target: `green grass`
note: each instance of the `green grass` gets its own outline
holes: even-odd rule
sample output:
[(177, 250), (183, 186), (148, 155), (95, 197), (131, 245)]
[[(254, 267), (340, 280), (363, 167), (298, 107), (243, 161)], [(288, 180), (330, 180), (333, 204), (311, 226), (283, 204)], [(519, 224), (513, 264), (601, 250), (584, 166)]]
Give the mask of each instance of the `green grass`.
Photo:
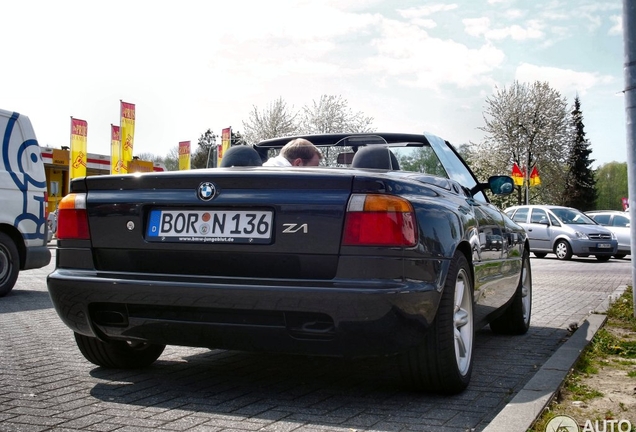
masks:
[[(636, 341), (633, 337), (623, 338), (616, 335), (620, 334), (633, 335), (636, 331), (636, 318), (634, 317), (632, 288), (628, 287), (621, 297), (611, 304), (607, 312), (607, 320), (603, 328), (598, 331), (590, 343), (582, 353), (572, 372), (565, 380), (561, 396), (568, 399), (558, 398), (549, 405), (542, 415), (528, 432), (544, 432), (547, 424), (555, 415), (570, 414), (564, 402), (577, 400), (584, 401), (604, 396), (602, 392), (592, 388), (582, 382), (586, 376), (597, 374), (600, 365), (622, 368), (636, 364), (631, 360), (636, 359)], [(627, 371), (627, 377), (636, 378), (636, 370)], [(604, 418), (614, 418), (613, 413), (604, 413)], [(611, 363), (606, 360), (611, 357), (615, 360)]]

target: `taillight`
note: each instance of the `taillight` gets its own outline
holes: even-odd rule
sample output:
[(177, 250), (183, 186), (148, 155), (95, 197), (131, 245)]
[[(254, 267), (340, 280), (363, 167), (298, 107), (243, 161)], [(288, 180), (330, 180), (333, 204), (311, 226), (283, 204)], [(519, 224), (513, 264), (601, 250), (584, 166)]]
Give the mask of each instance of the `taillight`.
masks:
[(57, 237), (59, 240), (70, 239), (89, 239), (88, 219), (86, 209), (86, 194), (76, 194), (72, 193), (65, 196), (59, 203), (57, 214)]
[(409, 201), (396, 196), (379, 194), (353, 194), (350, 199), (345, 220), (343, 239), (343, 245), (354, 245), (404, 247), (414, 246), (417, 242), (417, 231), (415, 214), (412, 206)]

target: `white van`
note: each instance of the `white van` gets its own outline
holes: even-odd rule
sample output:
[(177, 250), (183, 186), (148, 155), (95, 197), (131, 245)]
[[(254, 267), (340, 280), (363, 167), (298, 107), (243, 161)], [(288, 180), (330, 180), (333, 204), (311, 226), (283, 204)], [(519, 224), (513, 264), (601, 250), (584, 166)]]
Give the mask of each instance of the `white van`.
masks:
[(0, 109), (0, 138), (2, 142), (2, 151), (0, 155), (0, 297), (9, 293), (15, 284), (20, 270), (24, 270), (43, 267), (49, 264), (51, 257), (47, 244), (48, 237), (46, 177), (40, 150), (32, 125), (28, 117), (17, 113)]

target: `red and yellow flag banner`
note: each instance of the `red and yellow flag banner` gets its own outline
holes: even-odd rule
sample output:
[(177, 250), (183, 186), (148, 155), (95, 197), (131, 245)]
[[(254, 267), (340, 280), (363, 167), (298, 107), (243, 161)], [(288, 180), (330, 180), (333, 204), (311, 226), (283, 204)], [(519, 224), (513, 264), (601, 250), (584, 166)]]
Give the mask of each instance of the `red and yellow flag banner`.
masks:
[(120, 126), (112, 125), (111, 123), (111, 174), (121, 174), (122, 172), (121, 142), (120, 137)]
[(70, 179), (86, 176), (87, 154), (87, 121), (82, 120), (71, 117), (71, 141), (70, 139), (71, 156), (69, 160), (69, 165)]
[(530, 175), (529, 182), (530, 186), (536, 186), (540, 184), (541, 184), (541, 182), (538, 171), (535, 164), (532, 170)]
[(120, 130), (121, 150), (121, 154), (123, 173), (127, 172), (128, 165), (133, 159), (134, 129), (135, 131), (135, 105), (121, 101), (121, 117)]
[(223, 155), (230, 147), (231, 145), (231, 127), (227, 128), (222, 129), (222, 142), (220, 148), (218, 149), (218, 153), (217, 166), (221, 166), (221, 163)]
[(191, 166), (191, 154), (190, 141), (179, 142), (179, 170), (190, 170)]
[(513, 165), (511, 177), (512, 177), (515, 185), (518, 186), (522, 186), (524, 182), (524, 175), (521, 170), (517, 164), (518, 163), (514, 163)]

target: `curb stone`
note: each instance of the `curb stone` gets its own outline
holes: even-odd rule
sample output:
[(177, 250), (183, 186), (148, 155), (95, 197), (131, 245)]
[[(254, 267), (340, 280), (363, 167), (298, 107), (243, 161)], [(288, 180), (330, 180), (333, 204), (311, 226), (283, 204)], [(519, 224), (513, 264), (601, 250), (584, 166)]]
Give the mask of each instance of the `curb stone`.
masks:
[(623, 294), (628, 287), (625, 285), (620, 286), (583, 320), (576, 331), (569, 338), (550, 358), (524, 387), (500, 412), (482, 432), (526, 432), (543, 412), (552, 401), (576, 362), (585, 348), (589, 344), (596, 333), (603, 325), (607, 319), (606, 314), (609, 305)]

